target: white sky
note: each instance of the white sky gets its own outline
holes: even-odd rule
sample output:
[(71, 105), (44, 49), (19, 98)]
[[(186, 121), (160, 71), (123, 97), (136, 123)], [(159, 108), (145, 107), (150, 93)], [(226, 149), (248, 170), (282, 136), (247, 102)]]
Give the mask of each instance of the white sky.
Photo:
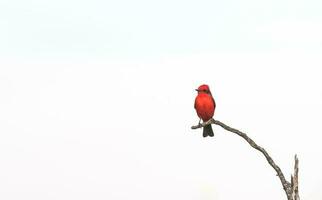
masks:
[(322, 181), (321, 137), (322, 89), (321, 71), (322, 67), (322, 4), (318, 1), (238, 1), (232, 0), (223, 2), (207, 1), (164, 1), (157, 3), (149, 1), (119, 1), (115, 2), (93, 1), (84, 2), (72, 1), (12, 1), (1, 0), (0, 8), (0, 199), (24, 199), (40, 200), (47, 199), (114, 199), (118, 200), (137, 199), (187, 199), (191, 200), (230, 199), (268, 200), (286, 198), (279, 180), (264, 158), (240, 138), (214, 125), (215, 138), (202, 138), (202, 131), (189, 129), (199, 121), (193, 108), (196, 87), (203, 83), (209, 83), (217, 103), (215, 118), (244, 131), (271, 154), (288, 179), (293, 168), (293, 157), (296, 152), (300, 159), (300, 194), (302, 199), (321, 200), (322, 196), (320, 188)]

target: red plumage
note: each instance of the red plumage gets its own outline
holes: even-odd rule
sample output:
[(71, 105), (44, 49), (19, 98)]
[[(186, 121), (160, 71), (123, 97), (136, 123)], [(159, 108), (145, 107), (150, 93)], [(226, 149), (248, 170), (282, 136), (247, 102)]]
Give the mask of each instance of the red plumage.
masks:
[[(194, 106), (196, 110), (198, 117), (204, 121), (202, 122), (205, 122), (212, 118), (214, 115), (214, 113), (216, 105), (211, 92), (209, 86), (204, 84), (204, 85), (199, 86), (198, 90), (197, 88), (198, 94), (196, 98), (195, 97), (195, 102)], [(210, 125), (203, 127), (203, 135), (204, 137), (211, 136), (211, 137), (214, 136), (211, 125)]]

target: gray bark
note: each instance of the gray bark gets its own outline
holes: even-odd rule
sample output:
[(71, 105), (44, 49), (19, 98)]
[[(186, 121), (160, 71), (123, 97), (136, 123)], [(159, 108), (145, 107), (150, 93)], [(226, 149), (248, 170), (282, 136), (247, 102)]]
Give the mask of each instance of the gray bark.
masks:
[(265, 157), (270, 166), (275, 170), (280, 180), (288, 200), (300, 200), (299, 196), (298, 185), (298, 172), (299, 170), (298, 165), (299, 161), (297, 157), (297, 155), (295, 155), (295, 160), (294, 173), (291, 177), (291, 183), (285, 179), (285, 177), (283, 173), (280, 168), (274, 161), (264, 148), (258, 145), (249, 137), (244, 133), (236, 129), (232, 128), (221, 122), (217, 120), (211, 119), (206, 122), (191, 127), (192, 129), (196, 129), (201, 128), (207, 125), (212, 124), (218, 125), (228, 131), (236, 134), (241, 137), (248, 142), (249, 145), (255, 149), (261, 152)]

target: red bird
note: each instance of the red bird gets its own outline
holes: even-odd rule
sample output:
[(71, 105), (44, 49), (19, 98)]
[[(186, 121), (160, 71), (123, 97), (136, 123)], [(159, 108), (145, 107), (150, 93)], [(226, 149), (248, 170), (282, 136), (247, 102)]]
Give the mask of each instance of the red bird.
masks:
[[(213, 117), (216, 105), (208, 85), (203, 84), (197, 89), (196, 90), (198, 93), (197, 97), (195, 98), (195, 102), (194, 107), (196, 110), (198, 117), (200, 118), (199, 122), (199, 124), (201, 119), (205, 122), (212, 118)], [(206, 126), (203, 129), (203, 137), (205, 137), (209, 136), (213, 137), (214, 135), (211, 124)]]

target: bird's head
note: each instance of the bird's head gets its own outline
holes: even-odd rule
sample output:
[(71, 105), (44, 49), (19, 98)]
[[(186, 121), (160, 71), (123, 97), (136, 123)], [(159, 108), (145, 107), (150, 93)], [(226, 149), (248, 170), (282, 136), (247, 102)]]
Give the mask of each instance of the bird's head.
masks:
[(209, 86), (205, 84), (202, 85), (198, 87), (199, 88), (195, 90), (199, 93), (202, 93), (211, 94)]

